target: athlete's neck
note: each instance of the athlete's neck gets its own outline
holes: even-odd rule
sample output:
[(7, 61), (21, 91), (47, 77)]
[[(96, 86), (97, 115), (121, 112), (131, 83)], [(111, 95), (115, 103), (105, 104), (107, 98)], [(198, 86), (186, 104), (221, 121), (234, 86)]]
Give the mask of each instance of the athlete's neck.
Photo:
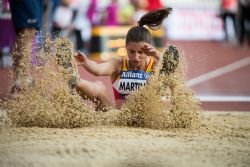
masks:
[(128, 62), (128, 69), (131, 70), (145, 70), (146, 67), (148, 63), (147, 64), (147, 60), (143, 66), (135, 67), (129, 60)]

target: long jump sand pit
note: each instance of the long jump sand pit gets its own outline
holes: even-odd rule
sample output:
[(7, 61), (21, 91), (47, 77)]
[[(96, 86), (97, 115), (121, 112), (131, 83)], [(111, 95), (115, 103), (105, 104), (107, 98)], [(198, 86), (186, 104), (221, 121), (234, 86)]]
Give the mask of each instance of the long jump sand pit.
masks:
[[(108, 112), (97, 112), (74, 91), (68, 85), (71, 74), (65, 69), (58, 67), (58, 60), (63, 61), (57, 55), (73, 55), (72, 45), (68, 39), (58, 39), (51, 47), (45, 50), (46, 54), (41, 51), (41, 66), (34, 68), (32, 75), (35, 84), (26, 88), (19, 98), (0, 100), (0, 167), (19, 166), (54, 166), (63, 167), (73, 166), (130, 167), (142, 167), (181, 166), (186, 167), (230, 166), (235, 167), (250, 166), (250, 112), (203, 112), (199, 101), (191, 89), (187, 87), (185, 74), (186, 68), (184, 56), (180, 51), (181, 58), (175, 74), (165, 74), (161, 72), (162, 66), (162, 58), (157, 65), (155, 71), (146, 84), (137, 91), (130, 95), (119, 111), (111, 108)], [(59, 47), (65, 49), (61, 54)]]
[(201, 125), (195, 128), (176, 128), (172, 129), (156, 130), (144, 128), (108, 126), (98, 126), (69, 129), (47, 128), (29, 127), (31, 128), (17, 127), (11, 127), (3, 123), (0, 126), (0, 167), (19, 166), (59, 166), (61, 167), (66, 166), (111, 166), (124, 167), (128, 166), (141, 167), (166, 166), (193, 166), (202, 167), (215, 166), (232, 166), (241, 167), (250, 165), (250, 112), (205, 112), (202, 114)]

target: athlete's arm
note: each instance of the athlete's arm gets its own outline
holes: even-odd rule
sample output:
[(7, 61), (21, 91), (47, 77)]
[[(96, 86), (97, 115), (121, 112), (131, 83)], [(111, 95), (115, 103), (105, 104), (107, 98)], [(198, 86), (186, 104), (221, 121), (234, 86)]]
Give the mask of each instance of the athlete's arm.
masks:
[(143, 51), (146, 55), (154, 57), (156, 61), (158, 61), (161, 55), (159, 51), (153, 46), (147, 43), (143, 43), (141, 47)]
[(88, 59), (86, 55), (81, 52), (77, 52), (75, 55), (76, 61), (77, 59), (78, 65), (79, 65), (83, 66), (87, 71), (96, 76), (110, 76), (115, 75), (113, 74), (117, 72), (117, 68), (119, 60), (115, 59), (112, 59), (107, 61), (103, 63), (98, 63), (92, 60)]

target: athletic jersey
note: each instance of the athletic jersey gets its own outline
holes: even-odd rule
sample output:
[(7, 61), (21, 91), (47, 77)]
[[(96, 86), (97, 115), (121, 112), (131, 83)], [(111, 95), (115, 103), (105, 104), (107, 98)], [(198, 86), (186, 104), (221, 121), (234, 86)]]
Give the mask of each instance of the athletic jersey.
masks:
[(121, 70), (119, 74), (116, 78), (112, 83), (113, 90), (114, 94), (115, 100), (121, 100), (125, 99), (126, 96), (139, 89), (140, 87), (145, 85), (149, 77), (152, 75), (153, 71), (154, 59), (150, 59), (150, 60), (145, 70), (128, 70), (128, 61), (127, 59), (123, 59), (122, 62), (122, 66)]

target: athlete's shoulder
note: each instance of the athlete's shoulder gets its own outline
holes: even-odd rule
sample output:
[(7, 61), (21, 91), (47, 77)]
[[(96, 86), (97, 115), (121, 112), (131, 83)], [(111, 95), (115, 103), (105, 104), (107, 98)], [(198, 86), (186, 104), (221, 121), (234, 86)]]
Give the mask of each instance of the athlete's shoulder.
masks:
[(120, 66), (122, 63), (122, 58), (113, 58), (107, 61), (115, 65), (116, 66)]
[(107, 61), (110, 62), (113, 66), (114, 68), (113, 77), (116, 77), (120, 72), (122, 64), (122, 58), (113, 58)]

